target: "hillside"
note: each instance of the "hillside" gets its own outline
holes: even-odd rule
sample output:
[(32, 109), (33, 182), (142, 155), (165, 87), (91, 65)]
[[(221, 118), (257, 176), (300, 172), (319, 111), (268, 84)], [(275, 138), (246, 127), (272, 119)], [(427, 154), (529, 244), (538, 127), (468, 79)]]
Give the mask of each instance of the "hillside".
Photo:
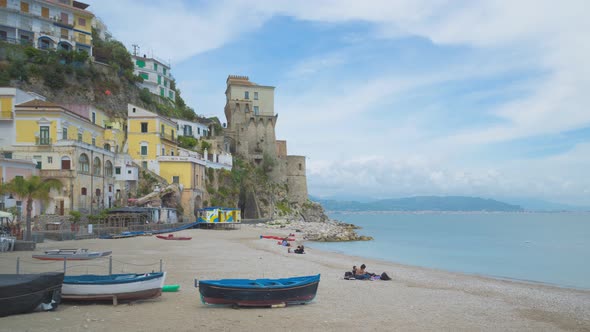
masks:
[(326, 210), (335, 211), (493, 211), (512, 212), (523, 211), (522, 207), (494, 200), (475, 197), (453, 196), (417, 196), (397, 199), (386, 199), (363, 203), (355, 201), (341, 201), (314, 199), (323, 205)]
[(36, 48), (0, 42), (0, 86), (10, 86), (37, 93), (56, 103), (77, 104), (91, 104), (113, 116), (126, 116), (128, 102), (165, 116), (194, 120), (198, 118), (193, 109), (186, 105), (173, 81), (171, 85), (176, 92), (177, 99), (172, 103), (168, 101), (160, 101), (159, 97), (137, 87), (135, 83), (144, 79), (133, 74), (134, 66), (129, 53), (122, 43), (115, 40), (103, 41), (95, 36), (94, 55), (97, 61), (91, 61), (85, 52), (69, 51), (40, 50)]

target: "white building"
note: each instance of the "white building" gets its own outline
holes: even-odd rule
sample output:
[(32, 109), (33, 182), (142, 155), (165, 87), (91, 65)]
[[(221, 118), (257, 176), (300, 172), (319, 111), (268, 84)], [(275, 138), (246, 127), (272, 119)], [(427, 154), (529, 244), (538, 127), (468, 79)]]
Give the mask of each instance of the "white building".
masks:
[(184, 136), (193, 137), (197, 139), (208, 136), (209, 132), (208, 126), (204, 124), (180, 119), (171, 119), (178, 124), (177, 125), (178, 136)]
[(42, 49), (73, 50), (84, 51), (92, 56), (92, 42), (91, 23), (94, 15), (85, 9), (90, 5), (74, 0), (0, 0), (0, 40), (15, 44), (29, 45)]
[(145, 56), (138, 56), (134, 55), (132, 56), (135, 66), (134, 73), (143, 78), (144, 82), (137, 84), (142, 88), (147, 88), (151, 93), (159, 96), (163, 99), (167, 99), (175, 103), (175, 92), (172, 88), (173, 77), (170, 70), (171, 68), (169, 64), (156, 58), (149, 58)]

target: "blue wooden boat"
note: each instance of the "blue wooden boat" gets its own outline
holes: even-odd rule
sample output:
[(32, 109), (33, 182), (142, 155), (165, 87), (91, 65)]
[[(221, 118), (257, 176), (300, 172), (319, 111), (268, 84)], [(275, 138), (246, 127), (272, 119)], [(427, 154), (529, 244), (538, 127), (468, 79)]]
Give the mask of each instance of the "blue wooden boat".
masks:
[(199, 290), (203, 304), (250, 306), (266, 306), (296, 304), (305, 304), (310, 302), (315, 298), (321, 275), (317, 275), (275, 279), (232, 279), (210, 280), (202, 280), (195, 283)]
[(64, 273), (50, 272), (49, 273), (33, 274), (0, 274), (0, 317), (16, 314), (31, 312), (36, 310), (41, 311), (49, 311), (57, 308), (61, 301), (60, 297)]

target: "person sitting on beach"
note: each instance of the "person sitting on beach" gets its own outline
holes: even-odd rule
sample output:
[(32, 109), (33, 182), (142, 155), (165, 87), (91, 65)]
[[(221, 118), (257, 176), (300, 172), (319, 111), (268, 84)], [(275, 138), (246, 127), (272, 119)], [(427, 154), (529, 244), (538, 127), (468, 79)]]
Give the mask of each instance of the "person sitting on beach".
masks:
[(302, 254), (306, 253), (304, 251), (304, 247), (305, 246), (301, 245), (296, 247), (298, 248), (294, 250), (294, 253), (298, 254)]
[(284, 246), (285, 246), (289, 247), (290, 245), (287, 239), (289, 238), (284, 238), (282, 241), (281, 245)]
[(366, 272), (366, 265), (364, 264), (362, 264), (360, 268), (361, 269), (356, 270), (354, 275), (355, 279), (363, 280), (364, 279), (368, 279), (372, 276), (370, 274)]

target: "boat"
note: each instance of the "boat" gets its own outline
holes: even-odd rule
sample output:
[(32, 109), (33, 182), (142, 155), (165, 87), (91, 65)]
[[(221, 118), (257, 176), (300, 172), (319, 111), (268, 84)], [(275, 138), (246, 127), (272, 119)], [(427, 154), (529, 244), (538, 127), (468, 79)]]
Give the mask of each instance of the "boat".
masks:
[(167, 240), (190, 240), (193, 238), (191, 237), (187, 237), (175, 236), (172, 234), (167, 235), (169, 236), (157, 235), (156, 236), (157, 238)]
[(62, 299), (76, 301), (113, 301), (114, 306), (120, 301), (148, 299), (157, 297), (161, 295), (166, 275), (166, 272), (151, 272), (153, 273), (132, 274), (92, 275), (65, 276), (62, 289)]
[(319, 275), (295, 277), (278, 279), (232, 279), (208, 280), (194, 281), (199, 290), (203, 304), (249, 306), (270, 306), (294, 304), (305, 304), (310, 302), (315, 298), (321, 276)]
[(57, 308), (61, 301), (60, 294), (64, 277), (64, 273), (58, 272), (49, 272), (51, 273), (31, 274), (0, 274), (0, 317), (16, 314), (31, 312), (36, 310), (47, 311)]
[(33, 258), (41, 260), (55, 260), (62, 261), (67, 258), (67, 260), (86, 260), (93, 259), (110, 255), (113, 251), (90, 251), (87, 249), (56, 249), (54, 250), (47, 250), (42, 254), (38, 254), (32, 255)]

